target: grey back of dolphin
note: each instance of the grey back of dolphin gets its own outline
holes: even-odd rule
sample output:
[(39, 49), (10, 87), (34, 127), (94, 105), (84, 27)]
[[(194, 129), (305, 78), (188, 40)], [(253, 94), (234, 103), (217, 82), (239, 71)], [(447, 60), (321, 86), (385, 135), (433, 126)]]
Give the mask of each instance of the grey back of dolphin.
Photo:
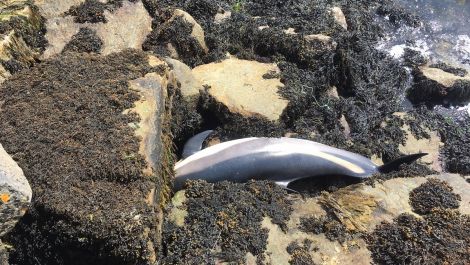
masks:
[(369, 159), (360, 155), (307, 140), (288, 138), (246, 138), (219, 144), (205, 149), (192, 155), (175, 165), (176, 174), (174, 187), (177, 191), (182, 188), (186, 180), (202, 179), (211, 182), (226, 180), (234, 182), (245, 182), (251, 179), (263, 180), (267, 179), (286, 184), (299, 179), (323, 175), (341, 175), (362, 178), (370, 176), (378, 171), (378, 167)]

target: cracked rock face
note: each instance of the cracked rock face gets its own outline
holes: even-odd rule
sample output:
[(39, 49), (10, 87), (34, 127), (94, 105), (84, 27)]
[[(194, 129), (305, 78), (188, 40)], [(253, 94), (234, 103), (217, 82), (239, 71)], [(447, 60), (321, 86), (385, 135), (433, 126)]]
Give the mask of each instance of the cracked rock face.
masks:
[(22, 170), (18, 165), (6, 152), (0, 143), (0, 221), (1, 219), (0, 228), (0, 237), (6, 234), (15, 226), (18, 221), (25, 213), (30, 204), (32, 196), (32, 190)]

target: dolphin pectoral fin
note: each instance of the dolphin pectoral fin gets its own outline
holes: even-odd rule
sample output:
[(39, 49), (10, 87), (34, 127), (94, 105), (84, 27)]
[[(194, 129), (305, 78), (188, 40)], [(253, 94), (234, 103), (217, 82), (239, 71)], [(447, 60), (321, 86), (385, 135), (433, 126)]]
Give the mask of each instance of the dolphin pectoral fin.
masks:
[(289, 191), (296, 193), (300, 193), (298, 191), (288, 188), (288, 185), (292, 182), (290, 181), (279, 181), (274, 183), (278, 184), (277, 185), (286, 190)]
[(182, 159), (184, 159), (196, 153), (201, 150), (204, 142), (207, 138), (213, 131), (214, 130), (207, 130), (196, 135), (189, 139), (184, 146), (184, 148), (182, 154)]

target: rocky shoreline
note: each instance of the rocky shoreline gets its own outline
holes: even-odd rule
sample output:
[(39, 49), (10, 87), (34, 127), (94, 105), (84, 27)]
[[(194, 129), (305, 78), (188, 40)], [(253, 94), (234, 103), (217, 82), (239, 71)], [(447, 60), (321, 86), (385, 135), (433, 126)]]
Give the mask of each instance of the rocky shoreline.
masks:
[[(470, 262), (470, 183), (470, 117), (452, 108), (470, 102), (470, 72), (445, 63), (431, 63), (415, 51), (407, 50), (401, 62), (374, 48), (389, 26), (419, 27), (426, 23), (391, 0), (377, 1), (188, 0), (77, 0), (55, 1), (9, 0), (0, 3), (0, 143), (8, 157), (15, 161), (31, 186), (33, 197), (28, 210), (1, 197), (0, 213), (17, 223), (15, 227), (0, 225), (0, 264), (371, 264), (465, 264)], [(377, 175), (364, 182), (333, 176), (292, 184), (301, 194), (290, 193), (269, 182), (250, 182), (245, 184), (190, 182), (184, 191), (172, 194), (173, 167), (187, 138), (205, 129), (214, 129), (216, 133), (206, 144), (253, 136), (294, 137), (315, 141), (361, 154), (381, 164), (405, 154), (427, 152), (428, 156), (394, 173)], [(3, 173), (6, 166), (0, 163), (0, 189), (3, 195)], [(387, 16), (389, 25), (377, 18)]]

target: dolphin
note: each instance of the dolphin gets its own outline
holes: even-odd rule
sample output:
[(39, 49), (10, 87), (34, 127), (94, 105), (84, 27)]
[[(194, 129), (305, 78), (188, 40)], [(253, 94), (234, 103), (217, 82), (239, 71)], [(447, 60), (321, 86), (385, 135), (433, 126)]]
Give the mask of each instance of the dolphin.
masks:
[(387, 173), (397, 169), (401, 164), (410, 163), (426, 155), (422, 153), (405, 156), (380, 167), (364, 156), (308, 140), (292, 138), (263, 138), (252, 137), (224, 142), (201, 150), (203, 142), (213, 131), (205, 131), (191, 138), (185, 145), (182, 160), (175, 164), (175, 170), (174, 187), (175, 191), (183, 189), (186, 181), (200, 179), (212, 183), (226, 180), (229, 181), (242, 183), (252, 179), (257, 180), (270, 180), (285, 188), (292, 182), (302, 179), (328, 175), (345, 176), (362, 179), (367, 178), (376, 173)]

